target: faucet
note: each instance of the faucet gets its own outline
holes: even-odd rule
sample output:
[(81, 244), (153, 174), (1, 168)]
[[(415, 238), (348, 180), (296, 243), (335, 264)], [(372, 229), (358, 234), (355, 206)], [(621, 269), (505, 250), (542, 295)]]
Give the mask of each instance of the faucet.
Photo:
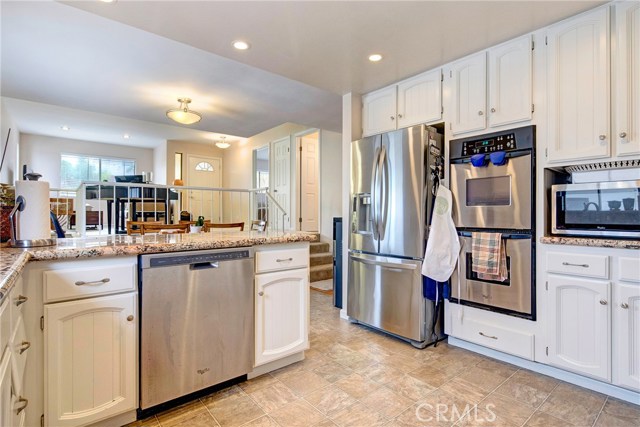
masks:
[(587, 211), (588, 210), (590, 205), (594, 205), (596, 209), (596, 211), (600, 211), (600, 207), (597, 203), (593, 202), (587, 202), (589, 203), (584, 203), (584, 207), (583, 211)]

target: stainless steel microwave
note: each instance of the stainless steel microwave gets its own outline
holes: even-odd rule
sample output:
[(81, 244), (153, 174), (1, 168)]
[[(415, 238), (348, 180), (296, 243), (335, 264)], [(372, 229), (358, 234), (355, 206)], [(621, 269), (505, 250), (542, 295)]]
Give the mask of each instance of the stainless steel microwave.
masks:
[(566, 235), (605, 237), (624, 238), (622, 237), (640, 238), (640, 180), (627, 181), (556, 185), (552, 185), (552, 213), (551, 222), (553, 234)]

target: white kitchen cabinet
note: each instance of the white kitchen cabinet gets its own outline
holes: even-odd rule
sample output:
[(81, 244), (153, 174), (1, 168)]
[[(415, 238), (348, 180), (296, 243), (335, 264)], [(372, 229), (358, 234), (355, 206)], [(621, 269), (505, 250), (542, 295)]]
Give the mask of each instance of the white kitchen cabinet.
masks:
[(363, 114), (362, 118), (363, 130), (363, 136), (367, 136), (382, 133), (396, 129), (396, 112), (397, 90), (395, 85), (378, 90), (362, 96), (363, 108)]
[(614, 364), (613, 383), (620, 386), (640, 391), (640, 283), (632, 284), (614, 283), (614, 295), (612, 308), (613, 312), (613, 346)]
[(61, 427), (84, 425), (110, 417), (137, 408), (136, 397), (137, 360), (136, 353), (136, 293), (107, 296), (45, 305), (45, 425)]
[(488, 50), (489, 70), (489, 111), (488, 118), (490, 127), (495, 127), (532, 119), (532, 35), (526, 35)]
[(3, 355), (0, 355), (0, 426), (12, 426), (12, 410), (11, 412), (13, 397), (11, 379), (11, 367), (10, 352), (6, 350)]
[(430, 71), (400, 82), (397, 86), (397, 128), (399, 129), (423, 123), (427, 123), (441, 120), (442, 116), (442, 96), (441, 92), (442, 84), (442, 73), (440, 69)]
[(558, 162), (604, 158), (610, 156), (610, 80), (609, 76), (610, 58), (609, 7), (603, 7), (549, 27), (547, 33), (548, 54), (547, 67), (548, 84), (547, 89), (549, 129), (548, 138), (548, 162)]
[(548, 360), (553, 365), (601, 380), (610, 381), (611, 374), (610, 350), (611, 346), (610, 303), (610, 282), (549, 274), (547, 278), (548, 282), (548, 317), (549, 333)]
[(486, 51), (469, 56), (452, 64), (449, 73), (452, 84), (451, 88), (452, 110), (450, 116), (450, 129), (454, 135), (486, 128), (487, 80)]
[(640, 3), (636, 1), (626, 1), (615, 4), (616, 17), (615, 21), (616, 29), (616, 35), (614, 71), (614, 95), (613, 106), (615, 110), (615, 124), (614, 135), (616, 155), (621, 157), (640, 154)]

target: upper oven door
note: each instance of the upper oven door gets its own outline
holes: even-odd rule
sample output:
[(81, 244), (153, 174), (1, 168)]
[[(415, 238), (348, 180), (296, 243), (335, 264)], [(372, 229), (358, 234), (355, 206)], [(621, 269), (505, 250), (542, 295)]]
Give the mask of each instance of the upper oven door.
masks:
[(532, 181), (533, 177), (532, 164), (532, 155), (530, 151), (518, 153), (511, 153), (505, 165), (496, 166), (489, 162), (487, 166), (475, 167), (467, 159), (451, 164), (451, 190), (453, 194), (453, 217), (456, 227), (476, 228), (527, 229), (532, 229)]

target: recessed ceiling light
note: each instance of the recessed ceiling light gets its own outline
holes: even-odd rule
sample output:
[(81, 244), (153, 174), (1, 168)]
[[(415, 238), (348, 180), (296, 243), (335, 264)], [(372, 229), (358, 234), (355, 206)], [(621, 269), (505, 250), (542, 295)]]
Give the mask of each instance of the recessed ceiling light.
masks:
[(130, 135), (125, 133), (123, 136), (124, 139), (129, 139), (130, 137)]
[(372, 62), (377, 62), (381, 60), (382, 59), (382, 55), (378, 54), (371, 54), (368, 59)]
[(66, 125), (62, 125), (64, 126), (61, 126), (61, 129), (64, 131), (69, 131), (70, 129), (70, 127)]
[(246, 42), (239, 40), (233, 42), (233, 47), (239, 50), (245, 50), (249, 49), (250, 45)]

